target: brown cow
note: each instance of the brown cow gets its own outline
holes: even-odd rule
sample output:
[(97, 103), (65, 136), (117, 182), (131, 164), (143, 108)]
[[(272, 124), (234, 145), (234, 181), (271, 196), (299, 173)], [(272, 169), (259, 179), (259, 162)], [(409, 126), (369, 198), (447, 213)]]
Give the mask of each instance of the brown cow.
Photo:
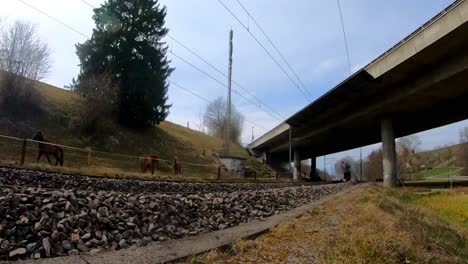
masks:
[(158, 165), (158, 156), (152, 155), (146, 155), (144, 156), (140, 156), (139, 159), (140, 168), (142, 173), (145, 173), (150, 170), (151, 174), (154, 174), (155, 167), (156, 169)]

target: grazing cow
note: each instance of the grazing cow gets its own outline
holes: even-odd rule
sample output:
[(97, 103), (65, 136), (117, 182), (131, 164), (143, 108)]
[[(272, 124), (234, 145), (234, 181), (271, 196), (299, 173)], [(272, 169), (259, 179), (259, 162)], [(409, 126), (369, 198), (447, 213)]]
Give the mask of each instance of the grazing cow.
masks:
[(147, 173), (145, 172), (150, 171), (152, 175), (153, 174), (155, 169), (158, 165), (158, 156), (152, 155), (149, 155), (145, 156), (140, 156), (139, 159), (140, 168), (142, 173)]
[(64, 155), (63, 148), (60, 147), (52, 144), (48, 144), (46, 139), (41, 131), (38, 131), (34, 136), (32, 139), (36, 141), (38, 141), (38, 148), (39, 152), (38, 154), (37, 161), (38, 163), (40, 159), (43, 154), (45, 155), (50, 165), (52, 165), (49, 155), (53, 155), (54, 156), (56, 160), (55, 165), (56, 167), (59, 163), (61, 167), (62, 165), (63, 167), (64, 159)]

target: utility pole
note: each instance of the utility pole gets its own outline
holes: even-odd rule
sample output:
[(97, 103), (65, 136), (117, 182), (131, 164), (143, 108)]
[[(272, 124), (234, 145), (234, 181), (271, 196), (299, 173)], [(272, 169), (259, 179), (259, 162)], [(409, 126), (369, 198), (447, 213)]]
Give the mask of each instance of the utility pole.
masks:
[(252, 136), (251, 140), (253, 143), (254, 139), (254, 128), (252, 125)]
[(233, 31), (231, 28), (229, 35), (229, 56), (228, 77), (228, 86), (227, 107), (228, 116), (227, 125), (227, 130), (225, 142), (225, 155), (229, 155), (230, 134), (231, 116), (231, 88), (232, 68), (232, 63), (233, 43), (232, 44), (233, 36)]
[(362, 146), (360, 149), (360, 182), (362, 182), (363, 178), (363, 170), (362, 155)]
[(289, 126), (289, 164), (288, 162), (289, 166), (289, 173), (292, 173), (292, 164), (291, 166), (292, 160), (292, 128), (293, 127)]

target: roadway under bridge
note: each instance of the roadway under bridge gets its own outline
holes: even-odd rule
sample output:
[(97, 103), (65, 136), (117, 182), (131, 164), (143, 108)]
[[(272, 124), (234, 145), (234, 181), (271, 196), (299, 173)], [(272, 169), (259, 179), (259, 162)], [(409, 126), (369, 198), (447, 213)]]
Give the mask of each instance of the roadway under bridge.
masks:
[(468, 118), (468, 0), (455, 1), (455, 2), (386, 52), (319, 98), (247, 146), (256, 153), (265, 154), (267, 163), (274, 165), (287, 165), (292, 157), (294, 161), (294, 179), (298, 179), (300, 174), (300, 160), (312, 159), (312, 172), (315, 172), (315, 157), (381, 142), (383, 149), (384, 186), (395, 186), (397, 182), (395, 138), (411, 134), (463, 120)]

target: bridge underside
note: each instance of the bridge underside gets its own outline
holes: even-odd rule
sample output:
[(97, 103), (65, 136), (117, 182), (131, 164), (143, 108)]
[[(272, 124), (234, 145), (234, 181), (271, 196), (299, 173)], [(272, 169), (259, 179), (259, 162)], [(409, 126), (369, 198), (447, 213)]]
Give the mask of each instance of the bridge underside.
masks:
[[(301, 157), (306, 158), (315, 157), (380, 142), (382, 138), (381, 131), (381, 122), (385, 119), (392, 120), (394, 136), (399, 137), (463, 120), (468, 118), (468, 37), (468, 24), (464, 23), (441, 39), (420, 51), (394, 68), (375, 78), (365, 70), (360, 71), (286, 121), (291, 128), (292, 138), (292, 149), (301, 153)], [(255, 150), (268, 153), (278, 159), (289, 160), (289, 131), (285, 130), (274, 138), (256, 147)]]

